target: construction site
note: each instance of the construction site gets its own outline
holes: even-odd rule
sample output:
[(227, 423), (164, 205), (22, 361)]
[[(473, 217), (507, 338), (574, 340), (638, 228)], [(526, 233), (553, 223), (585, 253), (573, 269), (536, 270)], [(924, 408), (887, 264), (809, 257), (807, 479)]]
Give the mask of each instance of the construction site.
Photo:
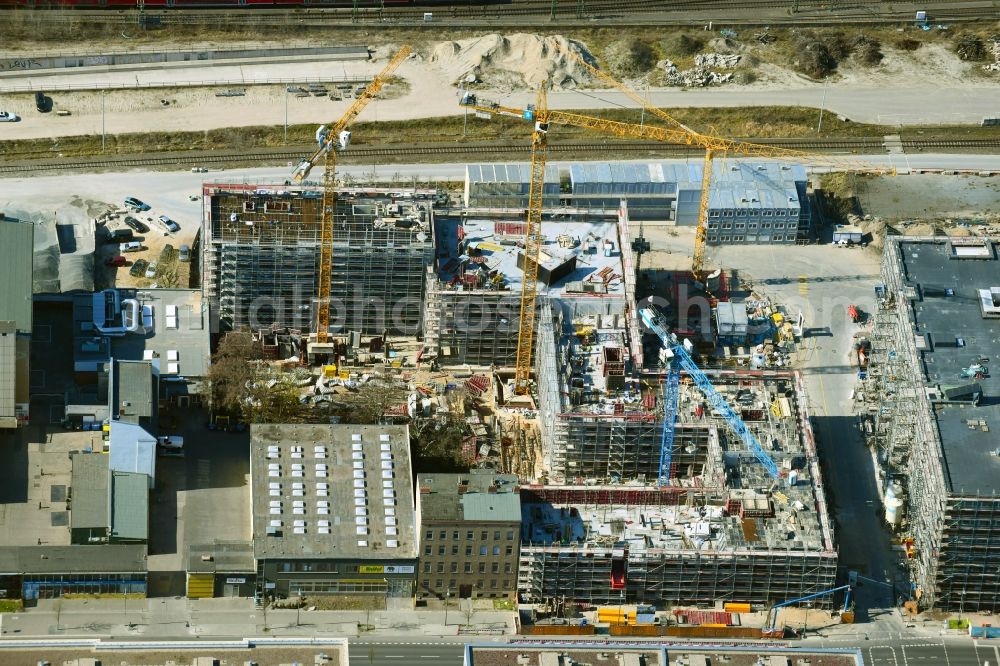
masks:
[[(309, 331), (314, 329), (322, 224), (322, 188), (311, 186), (207, 184), (203, 187), (204, 201), (203, 244), (204, 288), (219, 316), (222, 329), (278, 327)], [(435, 259), (431, 191), (371, 189), (339, 191), (332, 223), (334, 249), (330, 275), (331, 299), (330, 333), (341, 335), (351, 333), (381, 335), (387, 330), (413, 336), (419, 327), (425, 284), (425, 270)]]
[(992, 546), (1000, 534), (1000, 450), (990, 429), (1000, 422), (1000, 384), (988, 365), (996, 358), (1000, 312), (1000, 283), (996, 244), (987, 239), (894, 238), (887, 242), (882, 267), (882, 284), (875, 286), (878, 307), (864, 340), (855, 345), (869, 353), (865, 376), (856, 394), (864, 409), (862, 422), (878, 466), (886, 521), (904, 548), (916, 598), (921, 606), (972, 612), (1000, 611), (1000, 555)]

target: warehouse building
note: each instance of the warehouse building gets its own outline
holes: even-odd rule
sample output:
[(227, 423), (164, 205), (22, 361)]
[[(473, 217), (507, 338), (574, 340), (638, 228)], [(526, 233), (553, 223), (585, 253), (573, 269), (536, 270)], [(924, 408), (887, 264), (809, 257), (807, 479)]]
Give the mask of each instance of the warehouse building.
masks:
[(80, 595), (113, 595), (120, 599), (126, 594), (145, 596), (147, 588), (146, 546), (142, 543), (86, 546), (0, 546), (0, 593), (6, 599), (22, 599), (29, 604), (39, 599), (52, 599), (71, 594)]
[(27, 424), (29, 408), (29, 345), (32, 333), (33, 258), (34, 226), (30, 223), (5, 220), (0, 215), (0, 255), (4, 268), (4, 284), (0, 294), (0, 430), (20, 427)]
[(995, 430), (1000, 422), (1000, 378), (990, 372), (989, 361), (995, 361), (1000, 343), (1000, 261), (995, 243), (985, 239), (889, 238), (883, 255), (882, 283), (875, 288), (878, 304), (872, 329), (868, 376), (862, 388), (868, 410), (864, 420), (878, 457), (887, 523), (894, 529), (906, 548), (907, 558), (919, 605), (961, 612), (1000, 612), (1000, 488), (1000, 457)]
[[(204, 209), (201, 258), (204, 290), (219, 318), (222, 330), (274, 327), (310, 332), (315, 318), (316, 276), (319, 271), (322, 197), (319, 188), (209, 184), (204, 186)], [(380, 336), (386, 329), (398, 334), (415, 334), (419, 326), (426, 268), (434, 259), (433, 216), (429, 192), (369, 189), (339, 191), (336, 201), (331, 280), (331, 330), (336, 334), (355, 332)]]
[(253, 425), (251, 431), (251, 489), (253, 524), (253, 549), (258, 597), (308, 595), (364, 596), (383, 609), (414, 595), (417, 557), (409, 435), (407, 426), (313, 425)]
[(76, 544), (126, 543), (145, 543), (148, 538), (149, 506), (148, 478), (145, 474), (112, 470), (109, 465), (109, 457), (100, 453), (75, 453), (70, 456), (72, 461), (70, 511), (71, 543)]
[[(565, 207), (578, 211), (613, 212), (622, 200), (627, 201), (632, 220), (668, 221), (680, 226), (697, 225), (701, 195), (703, 167), (701, 159), (694, 162), (677, 160), (630, 163), (571, 164), (561, 169), (551, 165), (547, 167), (545, 206), (551, 214), (554, 208)], [(713, 177), (708, 205), (707, 242), (711, 244), (754, 244), (789, 243), (810, 239), (811, 219), (807, 196), (807, 178), (803, 166), (773, 162), (751, 162), (740, 160), (716, 160), (713, 164)], [(474, 208), (524, 209), (527, 205), (530, 182), (530, 164), (468, 165), (465, 179), (465, 204)]]
[(421, 568), (418, 577), (418, 595), (422, 597), (494, 598), (515, 597), (521, 526), (521, 512), (517, 475), (475, 469), (463, 474), (423, 474), (418, 476), (416, 502)]

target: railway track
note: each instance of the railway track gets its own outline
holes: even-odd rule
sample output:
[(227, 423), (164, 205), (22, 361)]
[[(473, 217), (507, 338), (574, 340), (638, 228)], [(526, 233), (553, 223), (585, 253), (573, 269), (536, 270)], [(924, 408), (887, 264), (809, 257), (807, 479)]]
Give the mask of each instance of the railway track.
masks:
[[(67, 171), (109, 171), (156, 167), (199, 166), (229, 167), (257, 163), (264, 164), (295, 163), (310, 151), (310, 146), (298, 148), (250, 152), (234, 151), (219, 151), (122, 156), (51, 159), (29, 159), (24, 155), (17, 161), (0, 162), (0, 175), (9, 176), (30, 173)], [(443, 163), (449, 157), (466, 161), (468, 157), (491, 156), (508, 158), (514, 154), (527, 160), (531, 147), (525, 142), (508, 144), (468, 144), (355, 147), (341, 159), (346, 163), (365, 163), (378, 160), (397, 161), (404, 158)], [(610, 142), (567, 142), (550, 145), (550, 152), (578, 158), (592, 156), (620, 155), (678, 157), (700, 155), (701, 151), (697, 147), (649, 142)], [(788, 139), (754, 140), (758, 142), (799, 150), (828, 153), (832, 155), (875, 154), (885, 150), (882, 138), (840, 139)], [(929, 140), (903, 140), (903, 147), (913, 150), (1000, 150), (1000, 139), (933, 139)]]
[[(248, 26), (344, 26), (359, 26), (404, 24), (432, 28), (445, 24), (461, 27), (474, 20), (472, 27), (488, 23), (500, 26), (507, 22), (515, 25), (528, 20), (552, 17), (563, 20), (593, 21), (598, 20), (612, 21), (617, 25), (638, 25), (684, 23), (678, 15), (687, 14), (717, 18), (733, 24), (800, 22), (889, 22), (913, 19), (915, 5), (857, 1), (841, 3), (829, 0), (625, 0), (517, 0), (509, 4), (448, 5), (437, 7), (382, 7), (368, 3), (357, 9), (293, 9), (281, 10), (263, 9), (149, 10), (146, 15), (157, 17), (161, 25), (194, 26), (217, 25), (221, 17), (231, 18), (237, 13), (241, 24)], [(21, 15), (36, 23), (100, 23), (123, 28), (136, 25), (138, 15), (133, 11), (106, 11), (81, 10), (53, 12), (41, 10)], [(963, 21), (981, 18), (995, 18), (998, 9), (992, 1), (939, 0), (919, 7), (929, 11), (935, 22)], [(762, 17), (742, 18), (731, 14), (765, 10), (783, 11), (787, 13)], [(434, 12), (434, 22), (429, 24), (424, 21), (424, 11)], [(0, 11), (0, 20), (12, 13)]]

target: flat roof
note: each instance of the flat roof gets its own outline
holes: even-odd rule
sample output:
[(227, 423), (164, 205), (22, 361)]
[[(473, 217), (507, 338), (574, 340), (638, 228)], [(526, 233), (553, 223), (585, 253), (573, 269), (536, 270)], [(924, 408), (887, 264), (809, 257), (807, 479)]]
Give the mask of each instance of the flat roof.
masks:
[(563, 664), (605, 664), (609, 666), (669, 666), (675, 663), (707, 666), (722, 663), (732, 666), (749, 666), (806, 663), (810, 661), (828, 666), (861, 666), (865, 663), (860, 651), (855, 648), (784, 648), (705, 645), (688, 644), (675, 646), (649, 645), (640, 646), (627, 639), (620, 643), (607, 642), (594, 646), (571, 642), (559, 644), (551, 640), (543, 647), (528, 645), (476, 644), (466, 646), (466, 666), (559, 666)]
[[(624, 270), (616, 220), (578, 220), (561, 218), (556, 221), (544, 221), (541, 228), (543, 238), (541, 267), (551, 270), (574, 258), (576, 263), (572, 271), (548, 286), (540, 285), (538, 293), (564, 297), (625, 296)], [(439, 216), (435, 222), (438, 253), (438, 276), (442, 282), (449, 283), (461, 274), (470, 275), (477, 271), (502, 274), (504, 281), (499, 288), (487, 279), (482, 280), (487, 286), (473, 289), (477, 291), (492, 291), (519, 296), (524, 272), (519, 266), (519, 258), (524, 249), (515, 244), (524, 238), (524, 220), (493, 220), (481, 218), (468, 218), (463, 221), (453, 217), (446, 218)], [(610, 256), (605, 256), (605, 242), (611, 242)], [(469, 253), (474, 247), (475, 257)]]
[(72, 500), (70, 516), (70, 529), (107, 528), (109, 524), (108, 490), (109, 486), (109, 457), (101, 453), (87, 453), (79, 452), (71, 455), (72, 466), (71, 481), (71, 492)]
[(254, 554), (256, 558), (411, 559), (416, 557), (413, 491), (408, 427), (392, 425), (348, 425), (256, 424), (251, 427), (251, 464)]
[(127, 334), (111, 339), (111, 353), (115, 358), (133, 360), (150, 360), (158, 362), (161, 380), (168, 382), (177, 377), (206, 377), (210, 361), (210, 327), (208, 302), (202, 298), (201, 289), (143, 289), (139, 290), (122, 290), (122, 298), (136, 298), (144, 308), (152, 308), (153, 327), (140, 334)]
[(217, 542), (206, 544), (193, 544), (188, 546), (187, 553), (187, 571), (191, 572), (232, 573), (246, 573), (256, 571), (252, 543), (247, 540), (237, 542)]
[[(962, 373), (983, 359), (996, 360), (1000, 337), (1000, 320), (984, 317), (980, 304), (979, 290), (1000, 286), (1000, 262), (995, 251), (984, 253), (953, 253), (951, 240), (943, 239), (938, 242), (898, 242), (905, 284), (914, 287), (918, 298), (912, 302), (914, 321), (929, 343), (921, 350), (926, 384), (946, 389), (974, 382), (981, 386), (982, 396), (978, 404), (937, 403), (933, 409), (941, 439), (946, 483), (952, 492), (982, 495), (990, 495), (1000, 489), (1000, 458), (992, 453), (1000, 447), (994, 429), (1000, 428), (1000, 373), (992, 372), (979, 379), (963, 378)], [(979, 422), (984, 422), (989, 431), (984, 430)]]
[(148, 480), (146, 474), (116, 471), (111, 472), (111, 538), (120, 540), (145, 541), (148, 537), (149, 495)]
[(497, 473), (490, 470), (473, 470), (465, 474), (418, 474), (417, 484), (422, 523), (428, 521), (513, 522), (519, 522), (521, 518), (520, 498), (517, 491), (519, 478), (515, 475)]
[(147, 570), (146, 559), (147, 549), (145, 544), (115, 544), (111, 545), (35, 546), (0, 546), (0, 572), (7, 573), (41, 574), (54, 573), (138, 573), (145, 574)]
[(17, 331), (28, 334), (32, 332), (33, 256), (34, 225), (29, 222), (16, 222), (2, 219), (0, 223), (0, 263), (3, 267), (4, 280), (3, 289), (0, 289), (0, 321), (14, 321)]
[(141, 424), (145, 427), (153, 427), (158, 405), (158, 397), (154, 392), (154, 374), (152, 363), (148, 361), (124, 360), (115, 359), (112, 371), (111, 403), (108, 409), (115, 418), (126, 423)]

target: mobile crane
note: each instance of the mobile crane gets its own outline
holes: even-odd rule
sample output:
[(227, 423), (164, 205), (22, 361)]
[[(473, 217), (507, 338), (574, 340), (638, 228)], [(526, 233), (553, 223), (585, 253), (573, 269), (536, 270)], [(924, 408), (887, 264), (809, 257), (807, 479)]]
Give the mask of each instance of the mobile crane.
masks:
[(393, 56), (383, 69), (374, 78), (341, 118), (330, 127), (322, 126), (316, 132), (317, 149), (311, 156), (302, 160), (293, 172), (292, 177), (298, 183), (303, 182), (320, 161), (324, 163), (320, 250), (320, 268), (318, 276), (318, 299), (316, 331), (316, 343), (327, 344), (329, 337), (329, 322), (331, 294), (333, 229), (334, 225), (336, 152), (348, 149), (351, 134), (347, 127), (375, 97), (393, 73), (411, 53), (411, 47), (403, 46)]
[(844, 603), (841, 612), (841, 617), (844, 618), (848, 613), (850, 607), (851, 593), (852, 589), (851, 585), (843, 585), (831, 589), (805, 596), (790, 600), (774, 605), (768, 610), (768, 614), (762, 632), (765, 637), (780, 637), (785, 631), (777, 629), (778, 610), (797, 603), (831, 595), (841, 591), (845, 591)]

